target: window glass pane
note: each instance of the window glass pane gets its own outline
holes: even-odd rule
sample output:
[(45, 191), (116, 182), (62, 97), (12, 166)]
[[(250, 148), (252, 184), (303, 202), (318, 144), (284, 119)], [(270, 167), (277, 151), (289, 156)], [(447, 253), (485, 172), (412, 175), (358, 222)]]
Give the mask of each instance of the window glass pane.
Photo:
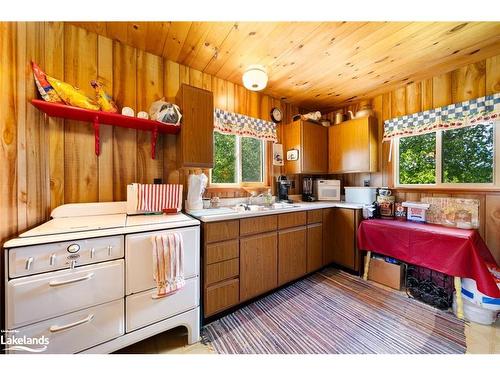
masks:
[(489, 124), (444, 131), (443, 130), (442, 141), (442, 181), (445, 183), (493, 183), (493, 126)]
[(214, 167), (212, 171), (212, 183), (237, 183), (236, 168), (236, 136), (232, 135), (222, 134), (218, 132), (214, 132)]
[(241, 163), (242, 177), (242, 182), (261, 182), (263, 173), (262, 171), (263, 167), (263, 162), (262, 158), (263, 150), (263, 142), (257, 139), (245, 137), (241, 137), (241, 155), (242, 159)]
[(435, 183), (435, 157), (436, 133), (430, 133), (428, 134), (401, 138), (399, 141), (399, 184), (428, 184)]

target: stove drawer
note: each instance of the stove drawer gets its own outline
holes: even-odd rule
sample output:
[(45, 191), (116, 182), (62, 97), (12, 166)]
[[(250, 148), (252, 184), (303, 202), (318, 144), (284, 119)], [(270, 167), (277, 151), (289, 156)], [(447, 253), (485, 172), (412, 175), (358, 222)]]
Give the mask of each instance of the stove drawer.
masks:
[[(41, 353), (67, 354), (76, 353), (120, 336), (124, 334), (124, 299), (119, 300), (100, 305), (27, 326), (18, 329), (14, 337), (21, 337), (40, 338), (43, 336), (48, 339), (47, 349)], [(23, 350), (19, 351), (9, 350), (9, 353), (28, 354), (29, 352)], [(29, 345), (30, 348), (40, 348), (44, 345)]]
[(115, 300), (124, 297), (124, 260), (116, 260), (92, 265), (79, 267), (75, 269), (58, 271), (44, 274), (9, 280), (7, 287), (6, 297), (7, 303), (7, 328), (12, 329), (95, 305)]
[(75, 260), (77, 266), (106, 261), (124, 257), (124, 236), (109, 236), (107, 237), (93, 238), (22, 247), (9, 249), (8, 255), (9, 277), (12, 278), (69, 268), (71, 261)]
[(174, 233), (178, 233), (183, 237), (184, 255), (184, 277), (187, 279), (199, 275), (200, 265), (200, 237), (199, 226), (183, 228), (126, 235), (125, 239), (126, 247), (126, 293), (127, 295), (148, 290), (156, 286), (153, 276), (152, 237), (156, 235)]
[(186, 280), (186, 285), (179, 291), (169, 296), (156, 299), (152, 298), (156, 293), (156, 289), (153, 289), (126, 297), (126, 333), (145, 326), (165, 319), (196, 307), (199, 303), (199, 278), (195, 277), (190, 279)]

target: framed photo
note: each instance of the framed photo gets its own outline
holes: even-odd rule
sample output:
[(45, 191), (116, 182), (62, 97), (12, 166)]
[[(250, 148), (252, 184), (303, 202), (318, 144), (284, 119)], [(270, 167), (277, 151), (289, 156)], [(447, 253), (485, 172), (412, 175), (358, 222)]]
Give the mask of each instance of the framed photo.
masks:
[(290, 161), (294, 161), (298, 160), (299, 156), (299, 150), (295, 149), (292, 149), (287, 151), (287, 160)]

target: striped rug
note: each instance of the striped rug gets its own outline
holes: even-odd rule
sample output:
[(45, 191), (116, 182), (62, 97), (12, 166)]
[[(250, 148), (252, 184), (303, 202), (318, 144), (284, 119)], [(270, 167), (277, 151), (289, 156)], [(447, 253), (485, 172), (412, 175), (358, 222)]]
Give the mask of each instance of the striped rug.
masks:
[(408, 298), (403, 294), (381, 288), (360, 278), (332, 268), (327, 268), (287, 287), (277, 291), (205, 326), (202, 331), (203, 341), (212, 347), (215, 352), (223, 354), (290, 354), (341, 353), (353, 354), (376, 353), (422, 354), (445, 353), (465, 353), (466, 347), (463, 323), (452, 315)]

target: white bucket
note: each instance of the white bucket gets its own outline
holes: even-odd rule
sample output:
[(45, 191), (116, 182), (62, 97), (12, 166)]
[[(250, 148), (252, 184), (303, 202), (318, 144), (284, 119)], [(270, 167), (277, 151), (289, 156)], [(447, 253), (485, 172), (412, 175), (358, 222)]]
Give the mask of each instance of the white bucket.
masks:
[(488, 309), (494, 311), (500, 311), (500, 298), (493, 298), (478, 291), (477, 288), (476, 281), (472, 279), (466, 278), (461, 278), (462, 286), (462, 297), (470, 302), (475, 304), (485, 309)]
[[(489, 325), (494, 324), (497, 319), (499, 311), (494, 311), (480, 306), (472, 302), (468, 298), (463, 298), (463, 307), (464, 317), (469, 321), (485, 325)], [(453, 310), (456, 316), (456, 294), (454, 294), (453, 299)]]

